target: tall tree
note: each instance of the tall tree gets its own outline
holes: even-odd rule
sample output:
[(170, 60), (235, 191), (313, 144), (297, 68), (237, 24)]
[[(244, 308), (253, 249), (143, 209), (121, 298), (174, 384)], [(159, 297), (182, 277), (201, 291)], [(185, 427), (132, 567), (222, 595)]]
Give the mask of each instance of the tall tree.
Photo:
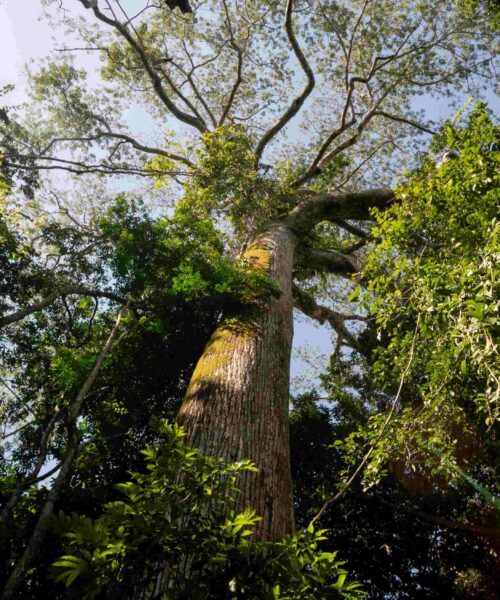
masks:
[[(258, 283), (270, 282), (269, 293), (239, 303), (217, 327), (196, 366), (179, 414), (191, 443), (206, 452), (232, 460), (251, 459), (259, 468), (259, 474), (243, 473), (243, 499), (262, 517), (256, 535), (264, 541), (293, 530), (288, 422), (289, 365), (293, 330), (293, 306), (321, 322), (329, 321), (342, 344), (359, 350), (356, 328), (347, 324), (366, 317), (317, 303), (337, 277), (348, 278), (361, 268), (363, 247), (369, 242), (373, 208), (383, 209), (395, 200), (389, 185), (405, 160), (414, 155), (416, 134), (431, 135), (435, 126), (416, 111), (416, 98), (427, 92), (442, 98), (486, 84), (492, 77), (493, 35), (479, 14), (457, 10), (454, 2), (338, 2), (306, 1), (190, 2), (193, 16), (146, 1), (137, 14), (126, 13), (126, 5), (117, 1), (45, 0), (79, 41), (60, 49), (61, 58), (45, 63), (31, 75), (32, 106), (25, 116), (12, 113), (5, 150), (10, 170), (71, 173), (81, 178), (127, 176), (157, 183), (183, 223), (211, 223), (226, 233), (225, 257)], [(143, 107), (160, 138), (168, 124), (172, 127), (158, 144), (128, 130), (125, 109)], [(52, 305), (65, 294), (56, 290), (26, 307), (26, 299), (15, 300), (6, 325)], [(202, 267), (195, 261), (184, 261), (172, 286), (182, 290), (203, 289)], [(99, 206), (93, 205), (91, 217), (85, 223), (55, 196), (53, 208), (76, 220), (80, 231), (93, 230), (92, 244), (100, 241)], [(73, 56), (81, 51), (100, 57), (102, 81), (91, 88)], [(158, 287), (145, 279), (141, 285), (128, 290), (132, 303)], [(69, 18), (77, 8), (85, 8), (84, 20)]]

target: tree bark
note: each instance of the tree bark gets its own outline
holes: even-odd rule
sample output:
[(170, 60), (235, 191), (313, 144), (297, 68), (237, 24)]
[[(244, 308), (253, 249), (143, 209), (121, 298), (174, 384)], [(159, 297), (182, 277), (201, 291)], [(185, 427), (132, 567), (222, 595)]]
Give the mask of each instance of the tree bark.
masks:
[(226, 319), (213, 334), (193, 373), (178, 420), (186, 429), (188, 442), (208, 455), (219, 456), (230, 462), (249, 458), (259, 469), (258, 473), (246, 473), (240, 483), (243, 505), (253, 508), (262, 519), (255, 530), (254, 539), (269, 540), (294, 531), (288, 420), (290, 362), (293, 330), (292, 274), (297, 237), (284, 223), (274, 223), (251, 243), (244, 256), (249, 266), (267, 273), (272, 281), (279, 286), (281, 293), (267, 304), (247, 310), (238, 316)]

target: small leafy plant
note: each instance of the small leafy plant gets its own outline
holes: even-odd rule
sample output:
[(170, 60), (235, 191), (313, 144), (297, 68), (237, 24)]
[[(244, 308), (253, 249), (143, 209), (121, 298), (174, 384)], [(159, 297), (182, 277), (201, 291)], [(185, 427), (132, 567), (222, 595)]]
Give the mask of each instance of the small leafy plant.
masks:
[[(160, 446), (149, 446), (143, 452), (146, 463), (146, 471), (132, 473), (131, 480), (117, 486), (125, 498), (107, 504), (102, 514), (95, 520), (83, 515), (59, 513), (53, 527), (68, 540), (66, 553), (53, 564), (53, 575), (56, 581), (72, 587), (83, 599), (128, 597), (138, 587), (155, 597), (174, 599), (237, 599), (263, 598), (287, 600), (330, 598), (358, 599), (363, 597), (360, 584), (347, 581), (347, 573), (335, 553), (321, 552), (319, 545), (324, 538), (324, 531), (307, 530), (271, 543), (253, 542), (251, 538), (254, 526), (260, 519), (251, 508), (238, 509), (238, 480), (242, 473), (258, 471), (248, 460), (226, 465), (221, 459), (206, 456), (184, 444), (182, 428), (164, 423), (162, 427), (163, 441)], [(162, 596), (155, 596), (155, 586), (159, 580)]]

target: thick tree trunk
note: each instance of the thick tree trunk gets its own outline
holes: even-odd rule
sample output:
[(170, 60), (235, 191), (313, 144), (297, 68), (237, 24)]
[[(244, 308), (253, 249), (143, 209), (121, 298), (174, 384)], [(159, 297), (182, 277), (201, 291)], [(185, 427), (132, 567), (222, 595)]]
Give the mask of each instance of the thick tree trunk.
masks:
[(240, 484), (243, 504), (255, 509), (262, 518), (255, 533), (255, 539), (268, 540), (294, 531), (291, 482), (288, 419), (290, 358), (293, 332), (292, 272), (297, 239), (291, 230), (282, 223), (275, 223), (255, 239), (244, 255), (250, 266), (263, 271), (280, 287), (281, 295), (267, 305), (226, 320), (213, 334), (194, 371), (178, 420), (187, 430), (189, 443), (207, 454), (221, 457), (229, 461), (249, 459), (257, 465), (259, 473), (246, 473)]

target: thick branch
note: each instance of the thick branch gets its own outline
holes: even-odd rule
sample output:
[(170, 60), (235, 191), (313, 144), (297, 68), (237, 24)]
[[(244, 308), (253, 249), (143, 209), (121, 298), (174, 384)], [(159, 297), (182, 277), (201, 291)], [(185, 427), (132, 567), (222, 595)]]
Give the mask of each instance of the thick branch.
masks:
[(310, 197), (302, 202), (285, 217), (285, 223), (299, 235), (309, 232), (315, 225), (323, 221), (350, 220), (373, 220), (369, 209), (376, 208), (383, 209), (390, 205), (395, 199), (393, 191), (389, 189), (376, 189), (359, 192), (350, 192), (336, 194), (332, 193), (326, 193)]
[(320, 272), (325, 272), (343, 275), (350, 275), (358, 272), (360, 267), (355, 256), (344, 254), (334, 250), (330, 250), (307, 248), (300, 248), (297, 253), (296, 264), (313, 271)]
[(257, 162), (259, 161), (266, 146), (273, 138), (299, 111), (307, 98), (312, 91), (315, 85), (315, 81), (314, 74), (308, 62), (299, 45), (292, 28), (292, 22), (293, 0), (288, 0), (287, 4), (285, 22), (285, 27), (287, 35), (295, 55), (307, 77), (307, 83), (300, 95), (295, 98), (292, 103), (282, 116), (266, 131), (257, 145), (255, 153)]
[[(313, 297), (294, 285), (293, 290), (294, 306), (307, 316), (323, 324), (327, 321), (338, 336), (345, 344), (363, 354), (363, 350), (357, 338), (349, 331), (345, 325), (345, 320), (352, 320), (354, 317), (344, 315), (325, 306), (318, 305)], [(359, 320), (363, 320), (361, 316)]]
[(99, 290), (91, 289), (81, 286), (74, 285), (72, 286), (66, 286), (49, 294), (41, 300), (15, 312), (0, 318), (0, 328), (19, 321), (34, 313), (42, 310), (50, 305), (59, 298), (66, 295), (75, 294), (97, 298), (101, 296), (122, 304), (126, 301), (124, 298), (114, 293)]

